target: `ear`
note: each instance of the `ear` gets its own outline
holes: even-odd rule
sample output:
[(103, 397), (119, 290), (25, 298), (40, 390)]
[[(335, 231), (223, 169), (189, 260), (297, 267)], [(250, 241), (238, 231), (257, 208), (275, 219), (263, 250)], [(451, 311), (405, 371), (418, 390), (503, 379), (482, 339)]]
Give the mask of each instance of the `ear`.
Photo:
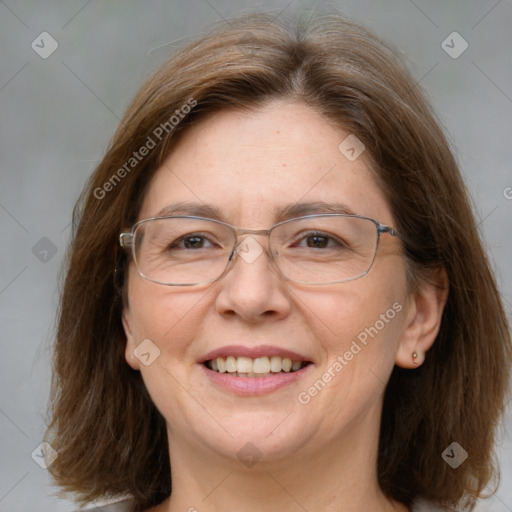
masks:
[(140, 370), (140, 362), (138, 358), (134, 356), (134, 351), (137, 346), (135, 338), (133, 334), (132, 325), (132, 320), (130, 311), (128, 305), (123, 306), (122, 322), (126, 338), (125, 355), (126, 361), (131, 368), (135, 370)]
[(421, 279), (414, 291), (410, 293), (406, 310), (405, 322), (395, 359), (397, 365), (404, 368), (416, 368), (424, 362), (426, 353), (433, 345), (440, 328), (443, 311), (447, 300), (449, 288), (448, 279), (444, 268), (431, 273), (428, 280)]

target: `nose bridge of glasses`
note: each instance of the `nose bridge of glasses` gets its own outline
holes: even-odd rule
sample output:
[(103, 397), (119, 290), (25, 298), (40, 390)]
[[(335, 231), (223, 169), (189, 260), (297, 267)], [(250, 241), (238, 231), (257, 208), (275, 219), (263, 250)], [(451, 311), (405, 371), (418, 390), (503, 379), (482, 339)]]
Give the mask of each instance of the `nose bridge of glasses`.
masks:
[[(264, 230), (265, 229), (256, 230), (241, 228), (234, 228), (234, 231), (236, 240), (235, 245), (235, 249), (243, 246), (248, 244), (248, 240), (254, 236), (265, 237), (268, 239), (271, 231), (270, 229)], [(252, 244), (258, 244), (263, 250), (267, 250), (266, 243), (261, 240), (258, 241), (254, 238)]]
[[(229, 258), (229, 262), (242, 259), (246, 264), (252, 264), (257, 260), (262, 261), (264, 260), (272, 266), (274, 257), (270, 248), (270, 235), (273, 229), (263, 229), (257, 230), (233, 227), (235, 235), (235, 244)], [(265, 258), (261, 258), (265, 253), (269, 261)], [(260, 237), (257, 241), (253, 236)], [(265, 237), (262, 241), (261, 237)]]
[(268, 236), (270, 232), (270, 230), (269, 229), (265, 230), (256, 230), (241, 228), (234, 228), (234, 230), (237, 236), (246, 235), (255, 235)]

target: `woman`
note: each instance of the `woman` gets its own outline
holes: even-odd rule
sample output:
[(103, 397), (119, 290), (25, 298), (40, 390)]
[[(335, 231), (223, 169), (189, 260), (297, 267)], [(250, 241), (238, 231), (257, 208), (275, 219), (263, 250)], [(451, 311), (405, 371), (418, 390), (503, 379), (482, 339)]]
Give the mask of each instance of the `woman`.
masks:
[(495, 428), (502, 411), (511, 357), (510, 337), (505, 315), (454, 157), (421, 92), (388, 47), (363, 28), (336, 15), (319, 19), (304, 27), (289, 26), (264, 14), (231, 21), (173, 56), (138, 93), (83, 194), (77, 216), (63, 293), (56, 346), (52, 418), (47, 437), (59, 456), (49, 468), (57, 482), (84, 503), (103, 497), (128, 496), (119, 509), (160, 511), (195, 510), (422, 511), (472, 507), (493, 475), (492, 456)]

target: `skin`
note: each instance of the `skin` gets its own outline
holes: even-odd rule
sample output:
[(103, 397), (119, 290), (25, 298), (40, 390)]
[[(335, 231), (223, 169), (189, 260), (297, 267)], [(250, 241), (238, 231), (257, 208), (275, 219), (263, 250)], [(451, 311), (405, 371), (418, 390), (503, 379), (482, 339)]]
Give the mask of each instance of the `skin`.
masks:
[[(404, 260), (398, 238), (383, 234), (372, 270), (363, 278), (335, 285), (307, 286), (281, 280), (271, 268), (265, 252), (251, 264), (238, 257), (224, 278), (208, 286), (186, 287), (161, 286), (141, 278), (132, 263), (129, 273), (128, 302), (122, 318), (127, 338), (126, 361), (132, 368), (140, 370), (150, 395), (167, 422), (173, 485), (172, 497), (152, 511), (191, 511), (252, 510), (277, 511), (407, 511), (405, 506), (385, 498), (378, 485), (376, 473), (377, 445), (383, 392), (395, 364), (412, 370), (421, 364), (438, 331), (447, 291), (425, 283), (412, 293), (407, 286)], [(248, 229), (267, 229), (276, 222), (276, 211), (284, 204), (308, 201), (342, 201), (359, 214), (393, 226), (394, 218), (366, 163), (364, 155), (351, 162), (340, 153), (337, 146), (348, 135), (306, 105), (275, 100), (253, 113), (225, 110), (189, 129), (151, 181), (138, 219), (152, 217), (169, 204), (180, 201), (204, 202), (220, 207), (225, 222)], [(229, 344), (278, 346), (305, 355), (314, 364), (303, 379), (263, 397), (241, 397), (212, 385), (197, 361), (208, 352)], [(305, 406), (296, 397), (324, 374), (337, 358), (349, 349), (353, 340), (398, 301), (403, 309)], [(148, 337), (162, 354), (149, 366), (142, 365), (134, 355), (135, 348)], [(237, 453), (248, 441), (256, 447), (261, 458), (252, 468), (238, 460)], [(254, 237), (264, 248), (266, 238)], [(442, 286), (446, 279), (441, 274), (437, 283)], [(416, 365), (411, 354), (418, 353)]]

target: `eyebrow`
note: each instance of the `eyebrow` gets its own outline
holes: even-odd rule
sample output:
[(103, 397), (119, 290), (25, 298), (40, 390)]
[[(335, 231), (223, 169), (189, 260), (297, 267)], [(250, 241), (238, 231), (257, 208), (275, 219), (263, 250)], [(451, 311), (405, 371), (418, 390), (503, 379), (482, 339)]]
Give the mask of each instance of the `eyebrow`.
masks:
[[(313, 202), (306, 202), (292, 203), (280, 206), (275, 209), (276, 215), (276, 223), (293, 218), (312, 214), (335, 213), (340, 214), (355, 215), (354, 211), (345, 204), (337, 202), (311, 201)], [(227, 221), (219, 208), (211, 204), (196, 202), (178, 202), (167, 206), (160, 210), (155, 217), (161, 217), (177, 215), (187, 215), (204, 217), (226, 222)]]

